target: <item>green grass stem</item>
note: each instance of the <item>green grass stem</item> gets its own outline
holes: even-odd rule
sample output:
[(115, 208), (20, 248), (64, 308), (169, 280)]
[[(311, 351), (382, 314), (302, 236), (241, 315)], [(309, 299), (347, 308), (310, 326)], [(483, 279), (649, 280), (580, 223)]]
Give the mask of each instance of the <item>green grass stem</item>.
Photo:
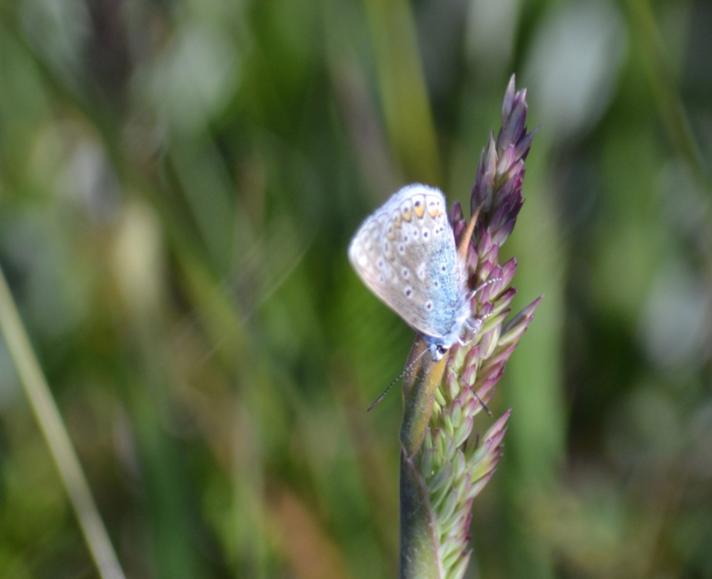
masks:
[(13, 361), (35, 417), (57, 468), (79, 523), (80, 527), (101, 579), (126, 579), (94, 500), (89, 486), (46, 379), (31, 345), (5, 277), (0, 268), (0, 325), (11, 357)]

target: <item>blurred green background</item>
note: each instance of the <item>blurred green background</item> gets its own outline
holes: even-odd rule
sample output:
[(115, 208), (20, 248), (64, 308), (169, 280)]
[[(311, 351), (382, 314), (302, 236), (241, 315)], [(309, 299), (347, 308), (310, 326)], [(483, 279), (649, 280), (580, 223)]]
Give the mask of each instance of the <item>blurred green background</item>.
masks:
[[(519, 306), (544, 293), (538, 315), (514, 356), (492, 405), (496, 413), (514, 407), (503, 465), (475, 506), (471, 578), (601, 577), (712, 578), (712, 221), (709, 170), (712, 153), (712, 4), (705, 0), (534, 0), (365, 0), (361, 2), (288, 0), (2, 0), (0, 4), (0, 259), (123, 566), (130, 578), (385, 578), (397, 575), (399, 395), (393, 394), (372, 414), (364, 408), (400, 370), (413, 334), (366, 290), (346, 263), (346, 244), (361, 220), (402, 184), (418, 180), (439, 185), (451, 200), (467, 201), (481, 147), (498, 123), (500, 102), (510, 73), (529, 90), (530, 127), (540, 127), (528, 163), (524, 209), (506, 251), (519, 258)], [(96, 571), (4, 344), (0, 349), (0, 578), (96, 578)]]

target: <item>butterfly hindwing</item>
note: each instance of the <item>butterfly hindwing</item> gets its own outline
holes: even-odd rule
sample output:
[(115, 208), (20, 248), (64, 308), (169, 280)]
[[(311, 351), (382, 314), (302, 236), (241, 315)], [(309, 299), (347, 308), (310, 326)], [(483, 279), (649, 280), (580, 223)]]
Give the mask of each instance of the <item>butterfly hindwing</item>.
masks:
[(439, 338), (450, 333), (457, 321), (467, 294), (464, 271), (458, 256), (452, 230), (447, 218), (445, 200), (440, 190), (417, 184), (402, 188), (364, 222), (352, 240), (349, 250), (349, 257), (357, 273), (372, 291), (416, 330), (427, 336)]

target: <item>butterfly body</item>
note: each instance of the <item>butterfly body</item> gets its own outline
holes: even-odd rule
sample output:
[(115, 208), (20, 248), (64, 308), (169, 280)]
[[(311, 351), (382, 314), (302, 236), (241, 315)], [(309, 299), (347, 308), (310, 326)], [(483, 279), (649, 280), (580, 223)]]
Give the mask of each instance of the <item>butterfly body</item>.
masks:
[(349, 246), (349, 258), (357, 273), (368, 287), (412, 327), (423, 335), (434, 359), (439, 359), (459, 339), (464, 325), (471, 316), (470, 297), (464, 265), (458, 255), (453, 232), (447, 217), (445, 198), (440, 190), (421, 184), (404, 186), (363, 222)]

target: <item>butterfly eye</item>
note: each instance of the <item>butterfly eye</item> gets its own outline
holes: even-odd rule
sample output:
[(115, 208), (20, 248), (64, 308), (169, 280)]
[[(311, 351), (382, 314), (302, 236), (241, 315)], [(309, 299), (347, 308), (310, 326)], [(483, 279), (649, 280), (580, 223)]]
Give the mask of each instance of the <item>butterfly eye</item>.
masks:
[(438, 361), (442, 359), (443, 357), (447, 352), (447, 348), (440, 344), (438, 344), (431, 350), (432, 356), (434, 361)]

